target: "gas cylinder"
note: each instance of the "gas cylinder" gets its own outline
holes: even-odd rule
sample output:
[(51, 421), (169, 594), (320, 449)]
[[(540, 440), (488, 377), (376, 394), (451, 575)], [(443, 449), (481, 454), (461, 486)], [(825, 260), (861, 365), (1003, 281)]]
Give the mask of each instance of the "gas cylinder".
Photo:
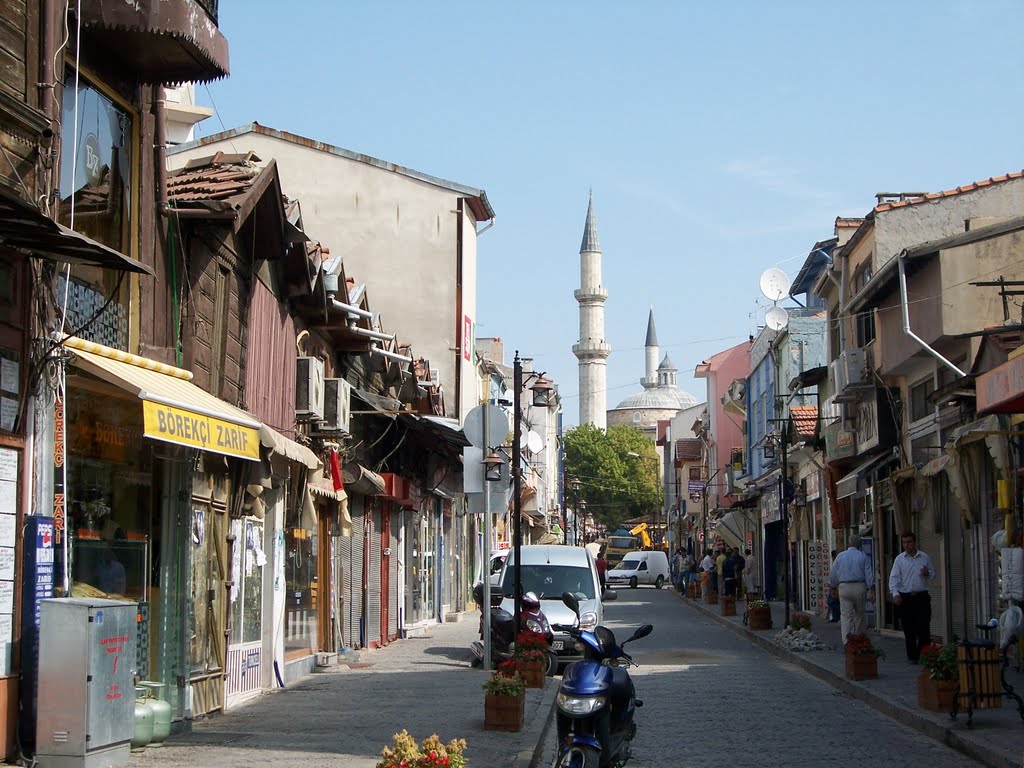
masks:
[(134, 731), (130, 743), (132, 752), (142, 752), (153, 739), (155, 716), (154, 710), (146, 698), (148, 692), (147, 688), (139, 686), (135, 690), (136, 694), (134, 716)]
[(147, 703), (152, 707), (154, 714), (153, 737), (149, 747), (161, 747), (165, 739), (170, 735), (172, 716), (171, 706), (162, 696), (165, 684), (152, 681), (141, 681), (139, 685), (147, 690)]

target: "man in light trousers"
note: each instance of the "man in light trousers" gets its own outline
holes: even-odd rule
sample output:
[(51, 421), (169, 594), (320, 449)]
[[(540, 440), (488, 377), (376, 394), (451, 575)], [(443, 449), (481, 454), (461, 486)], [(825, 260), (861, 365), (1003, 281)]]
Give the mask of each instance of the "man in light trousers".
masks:
[(841, 626), (841, 634), (844, 645), (849, 634), (864, 634), (866, 627), (865, 607), (867, 598), (874, 600), (875, 594), (873, 573), (869, 556), (860, 550), (861, 538), (856, 534), (851, 534), (848, 538), (848, 548), (837, 556), (832, 566), (829, 579), (831, 587), (837, 588), (840, 602)]

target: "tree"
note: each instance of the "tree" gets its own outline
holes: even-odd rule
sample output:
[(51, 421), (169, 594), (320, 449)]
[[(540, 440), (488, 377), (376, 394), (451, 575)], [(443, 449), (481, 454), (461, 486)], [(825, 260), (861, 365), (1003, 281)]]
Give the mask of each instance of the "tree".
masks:
[(586, 499), (588, 511), (609, 530), (615, 530), (626, 519), (651, 513), (662, 505), (662, 489), (659, 482), (659, 461), (654, 444), (637, 429), (624, 425), (610, 427), (606, 432), (590, 424), (585, 424), (571, 430), (564, 435), (563, 442), (565, 453), (566, 504), (572, 506), (573, 500), (568, 478), (574, 476), (579, 478), (581, 485), (579, 496)]

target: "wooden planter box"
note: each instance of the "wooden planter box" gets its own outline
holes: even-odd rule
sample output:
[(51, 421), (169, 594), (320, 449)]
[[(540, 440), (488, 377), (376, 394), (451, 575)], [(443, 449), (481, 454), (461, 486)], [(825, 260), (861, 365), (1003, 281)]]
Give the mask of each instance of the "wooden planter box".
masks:
[(700, 597), (701, 592), (701, 588), (699, 583), (693, 580), (689, 585), (687, 597), (695, 599)]
[(519, 662), (519, 670), (526, 682), (528, 688), (543, 688), (545, 680), (545, 662), (541, 660)]
[(726, 616), (736, 616), (736, 599), (732, 596), (723, 596), (720, 603), (721, 609), (721, 615)]
[(958, 684), (956, 680), (936, 680), (929, 677), (927, 671), (917, 677), (918, 691), (918, 702), (921, 707), (930, 711), (949, 713), (952, 711), (952, 707)]
[(520, 730), (523, 724), (525, 708), (525, 695), (514, 696), (508, 695), (485, 694), (485, 730), (506, 731), (512, 732)]
[(1001, 662), (998, 649), (993, 644), (963, 643), (958, 646), (958, 666), (960, 710), (968, 710), (972, 681), (974, 693), (973, 709), (994, 708), (1002, 707)]
[(770, 609), (759, 608), (748, 612), (747, 620), (749, 629), (759, 631), (772, 629), (772, 621)]
[(710, 605), (718, 604), (718, 597), (717, 593), (713, 591), (709, 591), (706, 598), (706, 603)]
[(846, 678), (853, 680), (877, 679), (878, 675), (877, 664), (878, 657), (873, 654), (863, 654), (859, 655), (850, 653), (845, 653), (845, 666)]

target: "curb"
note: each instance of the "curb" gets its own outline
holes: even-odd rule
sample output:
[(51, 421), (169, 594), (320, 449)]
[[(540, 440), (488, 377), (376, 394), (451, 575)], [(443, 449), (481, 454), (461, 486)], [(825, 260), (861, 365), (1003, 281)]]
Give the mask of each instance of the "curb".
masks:
[(940, 725), (924, 715), (894, 703), (869, 689), (812, 662), (802, 655), (785, 649), (741, 625), (727, 620), (704, 606), (675, 592), (681, 603), (706, 616), (783, 660), (798, 666), (816, 678), (867, 704), (877, 711), (904, 725), (948, 746), (974, 759), (991, 768), (1022, 768), (1016, 760), (990, 751), (947, 726)]
[(560, 678), (548, 678), (543, 689), (543, 696), (537, 706), (535, 717), (531, 719), (530, 725), (526, 732), (529, 737), (536, 732), (536, 741), (532, 749), (525, 749), (516, 754), (513, 759), (510, 768), (536, 768), (542, 756), (544, 745), (553, 717), (555, 700), (559, 685)]

